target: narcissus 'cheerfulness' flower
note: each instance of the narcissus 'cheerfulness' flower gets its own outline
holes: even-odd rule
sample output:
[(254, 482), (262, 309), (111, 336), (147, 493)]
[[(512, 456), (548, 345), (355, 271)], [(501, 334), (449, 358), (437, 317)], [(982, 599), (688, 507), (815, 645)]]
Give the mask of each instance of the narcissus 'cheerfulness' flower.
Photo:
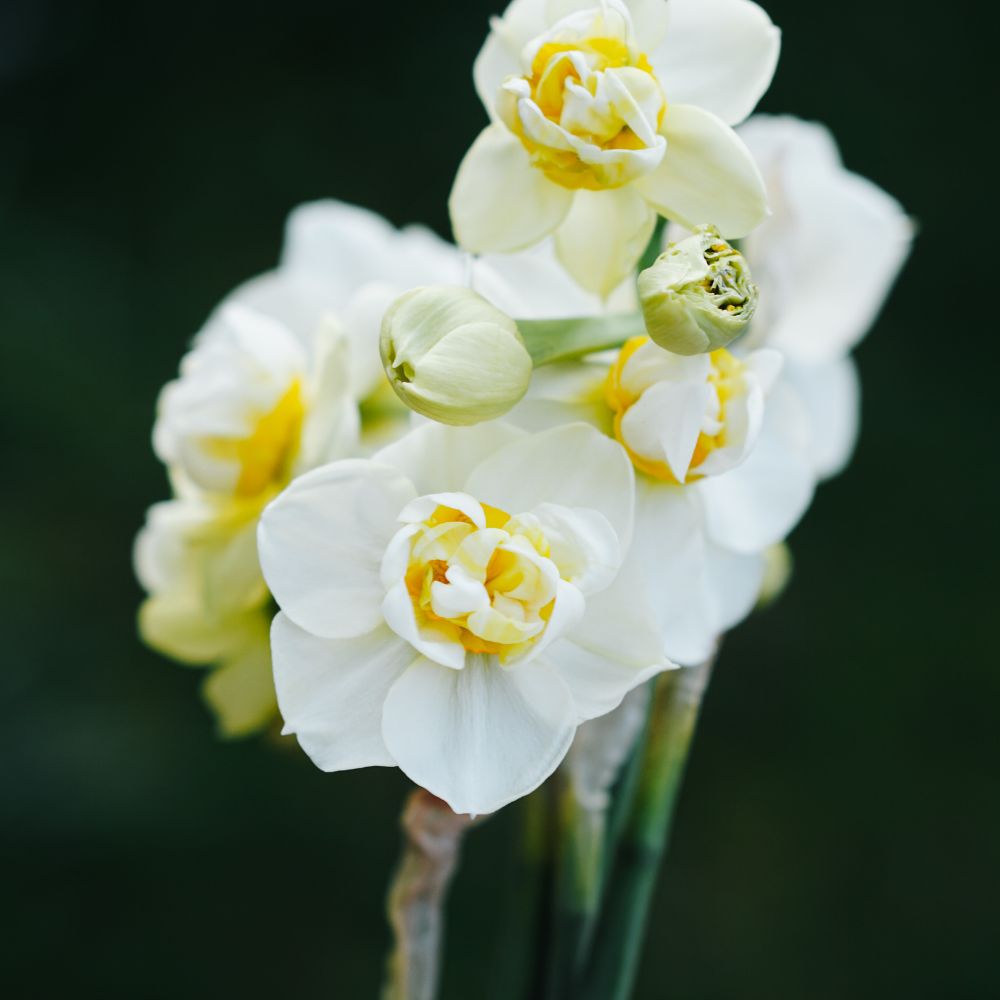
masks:
[(633, 473), (623, 450), (585, 424), (567, 425), (532, 437), (498, 423), (460, 429), (427, 424), (368, 460), (336, 462), (300, 477), (264, 511), (258, 543), (265, 577), (282, 610), (273, 623), (272, 646), (278, 699), (287, 728), (323, 770), (395, 764), (458, 812), (489, 812), (536, 788), (563, 759), (579, 723), (614, 709), (628, 691), (667, 665), (643, 588), (620, 569), (632, 533)]
[(773, 407), (769, 392), (780, 371), (781, 359), (777, 351), (759, 350), (742, 360), (727, 350), (687, 357), (671, 354), (644, 338), (635, 338), (615, 354), (539, 370), (525, 402), (512, 412), (511, 419), (533, 428), (568, 419), (587, 419), (619, 441), (637, 470), (636, 535), (630, 559), (640, 567), (660, 623), (667, 656), (689, 665), (707, 659), (719, 635), (747, 615), (756, 601), (765, 567), (763, 551), (786, 536), (805, 510), (812, 496), (813, 476), (800, 437), (801, 414), (780, 398)]
[(136, 543), (136, 571), (149, 596), (140, 611), (140, 630), (148, 644), (185, 663), (221, 663), (226, 673), (212, 677), (205, 689), (225, 732), (235, 736), (265, 723), (274, 714), (275, 702), (268, 675), (266, 637), (268, 592), (256, 556), (256, 524), (261, 510), (297, 472), (351, 451), (356, 445), (358, 425), (357, 404), (349, 390), (345, 337), (329, 323), (315, 335), (310, 351), (278, 321), (232, 303), (223, 310), (182, 361), (180, 377), (162, 390), (153, 438), (156, 452), (166, 465), (178, 498), (152, 507)]
[(478, 137), (459, 169), (449, 205), (458, 243), (474, 252), (510, 252), (530, 246), (554, 232), (560, 259), (582, 286), (605, 296), (633, 270), (651, 234), (657, 213), (688, 226), (714, 222), (725, 237), (743, 237), (767, 215), (764, 184), (749, 152), (729, 126), (746, 118), (770, 83), (779, 52), (780, 34), (760, 7), (748, 0), (515, 0), (494, 24), (474, 69), (477, 88), (493, 123)]

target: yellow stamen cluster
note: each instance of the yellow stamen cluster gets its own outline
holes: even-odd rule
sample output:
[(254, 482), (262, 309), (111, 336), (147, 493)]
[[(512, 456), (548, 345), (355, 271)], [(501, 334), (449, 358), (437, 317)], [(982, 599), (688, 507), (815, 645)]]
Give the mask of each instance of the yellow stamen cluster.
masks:
[(240, 440), (218, 439), (215, 450), (222, 456), (227, 453), (238, 461), (240, 469), (235, 491), (240, 498), (256, 497), (273, 487), (280, 487), (286, 484), (291, 474), (291, 467), (299, 447), (304, 411), (301, 383), (297, 379), (289, 387), (272, 409), (260, 417), (252, 433)]
[[(647, 145), (598, 91), (600, 75), (608, 71), (636, 71), (647, 74), (661, 99), (655, 128), (662, 122), (667, 107), (649, 59), (619, 38), (595, 37), (569, 43), (552, 41), (540, 46), (531, 63), (530, 72), (524, 77), (530, 88), (530, 98), (548, 120), (580, 140), (601, 150), (643, 150)], [(532, 157), (532, 161), (551, 180), (566, 188), (596, 190), (619, 186), (627, 181), (626, 176), (614, 181), (599, 164), (585, 162), (575, 150), (543, 142), (528, 134), (517, 116), (511, 116), (508, 122)], [(585, 121), (567, 120), (567, 94), (573, 86), (585, 89), (593, 101), (593, 106)], [(588, 72), (581, 74), (579, 67), (580, 58), (587, 64)]]
[[(482, 505), (486, 524), (480, 528), (464, 512), (440, 505), (421, 525), (412, 542), (410, 561), (405, 580), (420, 626), (431, 628), (440, 638), (459, 643), (469, 652), (509, 656), (535, 640), (544, 630), (553, 610), (558, 572), (548, 558), (550, 546), (535, 520), (529, 515), (513, 517), (498, 508)], [(462, 588), (457, 598), (445, 592)], [(442, 614), (443, 605), (451, 610)]]

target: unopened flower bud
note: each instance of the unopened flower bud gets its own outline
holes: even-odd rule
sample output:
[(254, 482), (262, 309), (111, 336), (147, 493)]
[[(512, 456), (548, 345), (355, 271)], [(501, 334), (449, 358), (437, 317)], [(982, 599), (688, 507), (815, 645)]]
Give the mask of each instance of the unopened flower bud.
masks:
[(434, 286), (414, 289), (401, 296), (387, 309), (382, 322), (380, 345), (382, 363), (395, 393), (413, 410), (439, 422), (456, 425), (468, 425), (498, 417), (510, 410), (527, 391), (534, 365), (513, 320), (469, 288)]
[(743, 256), (722, 238), (713, 226), (700, 226), (687, 238), (671, 244), (638, 278), (639, 295), (647, 330), (653, 342), (674, 353), (684, 355), (706, 353), (726, 346), (745, 329), (756, 308), (758, 292)]
[(764, 572), (757, 601), (757, 608), (762, 609), (768, 607), (778, 599), (785, 589), (791, 577), (793, 568), (793, 559), (789, 548), (786, 543), (781, 542), (773, 545), (764, 550)]

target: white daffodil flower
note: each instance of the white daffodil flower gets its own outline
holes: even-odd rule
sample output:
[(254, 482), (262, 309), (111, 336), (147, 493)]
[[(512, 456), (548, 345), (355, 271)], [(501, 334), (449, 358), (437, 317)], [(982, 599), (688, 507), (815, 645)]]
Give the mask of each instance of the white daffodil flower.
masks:
[(824, 126), (791, 117), (754, 116), (738, 130), (760, 165), (774, 214), (742, 242), (741, 248), (760, 290), (759, 307), (747, 333), (732, 349), (739, 354), (763, 345), (780, 349), (786, 362), (775, 394), (794, 393), (802, 412), (816, 475), (824, 479), (844, 469), (853, 451), (859, 424), (859, 386), (856, 368), (849, 354), (871, 327), (909, 252), (915, 227), (898, 202), (874, 183), (844, 168), (833, 136)]
[(812, 496), (813, 475), (799, 435), (803, 416), (782, 399), (772, 402), (769, 394), (782, 366), (779, 352), (759, 349), (742, 360), (725, 349), (688, 357), (671, 354), (644, 338), (634, 338), (615, 355), (590, 357), (586, 362), (538, 370), (527, 399), (511, 412), (513, 421), (535, 428), (573, 419), (586, 419), (619, 441), (637, 471), (636, 538), (630, 559), (640, 566), (661, 627), (667, 656), (685, 665), (706, 660), (718, 636), (746, 616), (756, 600), (764, 570), (764, 550), (785, 537), (804, 512)]
[(563, 265), (585, 289), (606, 297), (635, 268), (659, 214), (688, 226), (713, 223), (725, 237), (743, 237), (767, 216), (764, 183), (750, 153), (729, 126), (745, 119), (769, 85), (778, 57), (781, 35), (761, 8), (748, 0), (514, 0), (496, 20), (474, 67), (475, 84), (492, 121), (471, 147), (458, 171), (449, 204), (458, 244), (473, 252), (513, 252), (533, 245), (552, 233)]
[(259, 550), (265, 578), (281, 609), (272, 629), (275, 681), (286, 732), (294, 733), (316, 765), (327, 771), (393, 764), (460, 813), (489, 813), (538, 787), (564, 757), (580, 722), (609, 712), (633, 688), (668, 665), (642, 586), (619, 570), (632, 533), (634, 486), (633, 472), (623, 450), (586, 425), (573, 424), (531, 436), (500, 423), (458, 429), (427, 423), (371, 459), (336, 462), (299, 477), (264, 511), (259, 530)]
[(352, 451), (357, 444), (358, 410), (349, 390), (344, 336), (330, 325), (318, 333), (310, 352), (278, 321), (231, 302), (181, 362), (180, 377), (162, 390), (153, 437), (155, 450), (167, 468), (178, 498), (152, 507), (135, 546), (136, 573), (149, 595), (140, 611), (140, 631), (151, 646), (185, 663), (218, 663), (226, 674), (210, 678), (205, 689), (226, 733), (235, 736), (265, 723), (275, 712), (274, 688), (265, 682), (268, 592), (256, 556), (256, 525), (262, 508), (297, 472)]
[(180, 363), (180, 378), (167, 384), (161, 394), (153, 436), (154, 449), (167, 468), (177, 492), (244, 502), (269, 500), (296, 472), (354, 449), (359, 428), (357, 401), (349, 388), (344, 335), (334, 326), (325, 326), (313, 340), (311, 352), (279, 321), (232, 302), (225, 307)]

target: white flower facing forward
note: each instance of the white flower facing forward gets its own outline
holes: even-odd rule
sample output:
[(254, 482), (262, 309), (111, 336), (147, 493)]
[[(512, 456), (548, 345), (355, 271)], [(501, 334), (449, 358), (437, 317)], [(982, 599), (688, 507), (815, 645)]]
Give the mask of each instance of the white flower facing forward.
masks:
[(526, 401), (512, 412), (512, 419), (526, 426), (546, 426), (568, 419), (587, 419), (620, 442), (637, 470), (636, 537), (629, 560), (639, 566), (659, 620), (667, 656), (681, 663), (694, 664), (706, 659), (719, 635), (745, 617), (754, 605), (764, 570), (764, 550), (785, 537), (803, 513), (812, 495), (813, 478), (798, 435), (800, 413), (786, 410), (781, 400), (772, 408), (769, 392), (782, 366), (779, 352), (761, 349), (742, 360), (725, 349), (691, 357), (670, 354), (644, 338), (634, 338), (615, 355), (592, 357), (586, 363), (539, 369)]
[(457, 242), (473, 252), (512, 252), (534, 244), (553, 232), (562, 264), (588, 290), (606, 296), (633, 270), (651, 234), (657, 213), (686, 225), (714, 223), (725, 237), (743, 237), (767, 215), (764, 184), (749, 152), (728, 126), (746, 118), (770, 83), (777, 60), (781, 36), (764, 12), (749, 0), (514, 0), (501, 19), (495, 19), (474, 71), (477, 88), (493, 122), (476, 140), (460, 167), (449, 203)]
[(299, 478), (265, 510), (258, 535), (263, 574), (282, 610), (272, 628), (272, 651), (279, 704), (287, 726), (316, 764), (325, 770), (394, 764), (461, 814), (490, 812), (537, 787), (563, 759), (579, 722), (611, 711), (634, 686), (668, 665), (642, 588), (619, 570), (632, 533), (633, 470), (621, 449), (585, 424), (566, 425), (533, 437), (498, 423), (462, 429), (425, 424), (372, 459), (333, 463)]

